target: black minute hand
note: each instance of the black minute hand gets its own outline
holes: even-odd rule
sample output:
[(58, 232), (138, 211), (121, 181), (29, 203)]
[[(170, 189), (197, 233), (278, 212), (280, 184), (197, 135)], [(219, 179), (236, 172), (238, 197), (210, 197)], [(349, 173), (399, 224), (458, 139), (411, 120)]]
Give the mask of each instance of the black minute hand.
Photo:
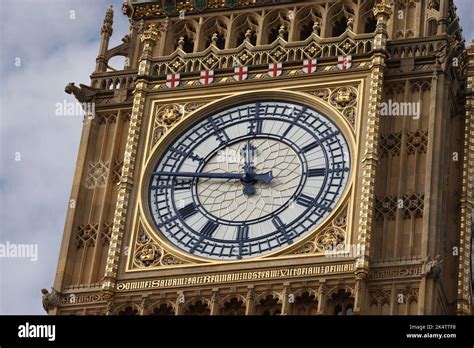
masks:
[[(207, 178), (230, 179), (244, 180), (248, 180), (245, 173), (207, 173), (197, 172), (199, 173), (191, 172), (153, 172), (152, 175), (164, 176), (177, 177), (186, 177)], [(260, 174), (251, 174), (251, 180), (257, 181), (261, 181), (265, 183), (270, 183), (273, 177), (271, 171), (266, 173)]]

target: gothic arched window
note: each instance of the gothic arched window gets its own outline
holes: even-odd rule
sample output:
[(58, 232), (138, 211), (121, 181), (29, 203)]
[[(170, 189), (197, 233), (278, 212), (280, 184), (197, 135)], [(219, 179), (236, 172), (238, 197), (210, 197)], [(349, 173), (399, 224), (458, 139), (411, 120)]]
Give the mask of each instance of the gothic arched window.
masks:
[(244, 13), (234, 19), (231, 30), (232, 34), (230, 37), (229, 47), (237, 47), (241, 44), (247, 39), (252, 45), (256, 46), (257, 37), (259, 29), (259, 20), (256, 14), (252, 13)]
[(295, 30), (294, 39), (302, 41), (308, 38), (313, 32), (320, 36), (320, 23), (322, 23), (322, 17), (321, 13), (317, 8), (313, 7), (304, 7), (298, 11), (296, 16), (294, 30)]
[(118, 312), (118, 315), (131, 316), (136, 315), (138, 314), (138, 310), (132, 306), (127, 306), (122, 310)]
[(331, 8), (328, 12), (327, 21), (326, 35), (331, 37), (335, 37), (339, 36), (345, 32), (348, 28), (352, 29), (353, 19), (354, 15), (354, 11), (352, 7), (348, 4), (336, 2)]
[(371, 33), (375, 31), (377, 26), (377, 22), (375, 18), (376, 17), (371, 16), (367, 18), (364, 24), (364, 33)]
[(181, 20), (173, 25), (172, 24), (165, 49), (165, 54), (170, 54), (176, 50), (177, 48), (181, 48), (184, 52), (188, 53), (192, 53), (194, 51), (194, 47), (196, 40), (196, 22), (189, 20)]
[(331, 36), (334, 37), (340, 36), (342, 34), (346, 31), (348, 22), (347, 18), (343, 16), (334, 23), (333, 26)]
[(348, 292), (344, 289), (341, 289), (331, 295), (329, 302), (330, 313), (337, 315), (353, 315), (354, 300), (350, 292)]
[(224, 49), (226, 44), (227, 28), (227, 23), (226, 19), (221, 17), (208, 19), (203, 25), (200, 32), (200, 40), (199, 51), (205, 50), (208, 46), (209, 47), (213, 42), (218, 49)]
[(225, 302), (221, 310), (221, 315), (245, 315), (245, 308), (244, 301), (239, 298), (234, 297), (229, 300), (229, 301)]
[(300, 295), (295, 297), (295, 301), (293, 304), (292, 314), (297, 315), (315, 315), (317, 311), (317, 301), (315, 295), (309, 293), (307, 290)]
[(263, 27), (265, 30), (262, 35), (262, 44), (270, 44), (276, 40), (281, 35), (287, 42), (288, 38), (288, 30), (290, 23), (287, 17), (287, 13), (284, 11), (274, 11), (267, 14), (265, 19)]
[(281, 314), (281, 303), (279, 303), (279, 299), (278, 298), (273, 296), (274, 295), (267, 295), (265, 298), (261, 299), (256, 307), (256, 314), (263, 315), (277, 315)]
[(173, 308), (170, 304), (166, 303), (163, 303), (153, 309), (152, 311), (153, 315), (173, 315), (175, 314)]
[(375, 4), (373, 0), (367, 0), (361, 7), (359, 13), (359, 26), (357, 32), (360, 33), (373, 33), (376, 29), (377, 21), (374, 15), (373, 10)]
[(206, 303), (201, 300), (195, 301), (197, 302), (192, 303), (187, 306), (184, 314), (187, 315), (210, 315), (210, 309), (207, 303)]
[(436, 19), (431, 19), (427, 21), (426, 28), (426, 36), (433, 36), (437, 34), (437, 30), (438, 24)]

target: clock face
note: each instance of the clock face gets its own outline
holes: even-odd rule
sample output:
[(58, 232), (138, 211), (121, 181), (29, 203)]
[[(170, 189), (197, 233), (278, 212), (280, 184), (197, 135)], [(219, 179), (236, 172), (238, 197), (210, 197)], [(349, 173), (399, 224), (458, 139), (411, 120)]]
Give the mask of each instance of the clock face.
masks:
[(333, 122), (317, 111), (302, 105), (281, 101), (259, 101), (232, 107), (205, 118), (192, 125), (170, 144), (153, 168), (149, 184), (148, 205), (157, 230), (177, 247), (188, 253), (205, 258), (221, 260), (233, 260), (255, 257), (270, 253), (292, 244), (311, 232), (324, 221), (340, 200), (347, 184), (350, 173), (350, 157), (348, 145), (342, 133)]

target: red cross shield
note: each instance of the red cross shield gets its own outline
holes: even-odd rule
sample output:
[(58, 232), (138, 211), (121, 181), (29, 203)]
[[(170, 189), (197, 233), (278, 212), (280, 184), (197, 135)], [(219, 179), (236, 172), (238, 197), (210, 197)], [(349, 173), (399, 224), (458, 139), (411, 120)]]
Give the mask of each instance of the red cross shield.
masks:
[(338, 63), (337, 65), (338, 69), (344, 71), (348, 69), (352, 66), (352, 56), (350, 55), (346, 55), (342, 56), (338, 56)]
[(214, 71), (212, 70), (202, 70), (200, 74), (200, 83), (204, 85), (207, 85), (213, 82), (214, 78)]
[(237, 81), (241, 81), (246, 79), (248, 75), (248, 67), (244, 66), (239, 66), (241, 67), (235, 67), (234, 70), (234, 79)]
[(307, 74), (312, 73), (317, 70), (317, 59), (305, 59), (303, 62), (303, 72)]
[(166, 86), (169, 88), (173, 88), (178, 86), (180, 82), (180, 74), (175, 73), (173, 74), (168, 74), (166, 80)]
[(270, 63), (268, 69), (268, 75), (271, 77), (277, 77), (281, 75), (282, 73), (282, 63)]

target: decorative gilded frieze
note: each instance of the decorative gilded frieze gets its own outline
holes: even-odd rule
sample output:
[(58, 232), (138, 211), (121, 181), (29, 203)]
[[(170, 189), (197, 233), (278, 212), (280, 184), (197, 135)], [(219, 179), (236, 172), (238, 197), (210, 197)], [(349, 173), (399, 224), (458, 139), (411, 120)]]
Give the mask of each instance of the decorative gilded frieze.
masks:
[(310, 91), (308, 93), (330, 104), (335, 108), (348, 120), (352, 127), (356, 126), (355, 125), (359, 96), (359, 90), (354, 86), (348, 86), (336, 87), (325, 87)]
[(140, 223), (132, 254), (132, 262), (133, 264), (132, 269), (137, 268), (150, 268), (160, 266), (168, 266), (182, 264), (187, 262), (171, 254), (162, 246), (154, 240), (152, 238), (144, 229)]
[(153, 131), (152, 142), (151, 146), (155, 145), (161, 137), (165, 135), (172, 126), (189, 113), (193, 111), (206, 104), (206, 102), (187, 102), (189, 103), (177, 104), (178, 103), (162, 105), (157, 108), (154, 116)]
[(310, 240), (297, 249), (291, 252), (293, 254), (304, 254), (323, 253), (328, 250), (344, 250), (344, 247), (346, 238), (347, 218), (347, 206), (337, 217), (333, 219), (329, 225), (318, 232), (315, 237)]

